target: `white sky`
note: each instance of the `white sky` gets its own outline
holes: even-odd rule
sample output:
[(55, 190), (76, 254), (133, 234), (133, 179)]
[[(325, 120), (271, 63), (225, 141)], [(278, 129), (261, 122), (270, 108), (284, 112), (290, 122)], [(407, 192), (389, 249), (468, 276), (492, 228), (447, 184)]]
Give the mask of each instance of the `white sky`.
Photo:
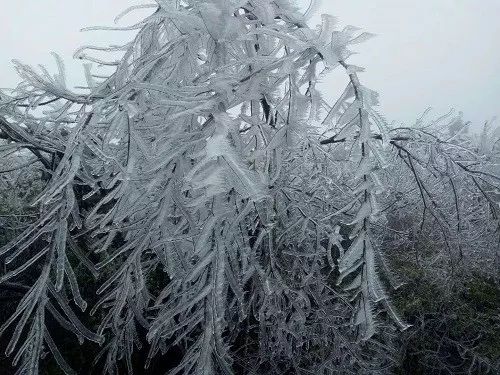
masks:
[[(451, 107), (464, 112), (464, 118), (479, 125), (500, 112), (500, 0), (323, 0), (312, 23), (319, 22), (319, 13), (330, 13), (338, 18), (340, 26), (351, 24), (376, 34), (377, 37), (357, 47), (358, 55), (353, 57), (350, 61), (367, 69), (360, 77), (366, 85), (380, 93), (382, 110), (389, 120), (412, 121), (429, 106), (435, 107), (436, 114), (447, 112)], [(0, 15), (0, 87), (14, 87), (18, 81), (10, 60), (15, 58), (30, 64), (42, 64), (55, 67), (49, 51), (58, 52), (66, 61), (70, 84), (83, 83), (83, 71), (79, 67), (80, 62), (71, 61), (74, 49), (84, 44), (96, 44), (105, 45), (125, 41), (127, 37), (116, 32), (78, 32), (82, 27), (96, 25), (111, 25), (116, 14), (128, 6), (146, 1), (140, 0), (3, 0)], [(322, 84), (326, 98), (334, 100), (338, 84), (336, 74)], [(309, 0), (300, 0), (303, 5)]]

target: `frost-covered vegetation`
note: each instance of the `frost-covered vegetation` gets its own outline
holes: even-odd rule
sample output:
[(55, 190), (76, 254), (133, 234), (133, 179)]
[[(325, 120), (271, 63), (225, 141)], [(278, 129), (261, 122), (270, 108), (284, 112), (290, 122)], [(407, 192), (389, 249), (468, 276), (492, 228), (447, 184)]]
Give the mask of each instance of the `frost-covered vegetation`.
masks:
[[(352, 46), (372, 37), (352, 26), (337, 31), (333, 18), (325, 15), (320, 26), (310, 29), (303, 14), (288, 0), (157, 0), (148, 17), (128, 29), (138, 30), (135, 38), (125, 46), (81, 48), (76, 56), (114, 69), (110, 75), (97, 74), (86, 64), (87, 92), (73, 92), (66, 86), (63, 62), (57, 59), (59, 70), (55, 75), (16, 62), (21, 81), (16, 90), (0, 93), (0, 151), (8, 162), (2, 163), (2, 222), (8, 230), (2, 231), (0, 297), (5, 309), (0, 330), (2, 351), (11, 357), (18, 374), (67, 373), (92, 373), (268, 374), (496, 373), (499, 369), (500, 344), (494, 332), (499, 328), (500, 221), (497, 132), (487, 125), (480, 137), (467, 133), (468, 125), (452, 113), (432, 120), (423, 115), (414, 125), (390, 126), (377, 110), (378, 95), (361, 83), (358, 74), (363, 69), (348, 63)], [(324, 98), (316, 86), (323, 76), (336, 69), (345, 72), (346, 87), (338, 98)], [(91, 55), (96, 52), (124, 53), (118, 63)], [(19, 176), (29, 185), (21, 190)]]

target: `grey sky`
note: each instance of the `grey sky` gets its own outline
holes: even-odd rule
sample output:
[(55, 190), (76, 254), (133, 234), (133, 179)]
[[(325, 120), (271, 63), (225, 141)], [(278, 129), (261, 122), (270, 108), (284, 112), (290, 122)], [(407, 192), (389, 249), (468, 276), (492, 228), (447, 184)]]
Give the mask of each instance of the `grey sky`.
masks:
[[(366, 72), (361, 75), (364, 84), (381, 93), (381, 108), (388, 119), (400, 121), (412, 121), (428, 106), (435, 107), (436, 114), (445, 112), (452, 107), (464, 112), (465, 118), (479, 124), (500, 112), (500, 0), (351, 0), (347, 1), (323, 0), (317, 15), (310, 22), (318, 23), (320, 13), (330, 13), (338, 18), (340, 26), (351, 24), (378, 35), (374, 39), (357, 47), (359, 55), (352, 58), (350, 62), (366, 67)], [(94, 32), (80, 33), (80, 27), (111, 24), (115, 15), (129, 5), (145, 2), (137, 0), (16, 0), (3, 3), (0, 15), (0, 87), (12, 87), (18, 82), (10, 61), (13, 57), (29, 64), (44, 64), (54, 67), (49, 51), (58, 52), (67, 63), (70, 83), (75, 84), (82, 82), (83, 73), (78, 62), (71, 62), (72, 52), (79, 46), (85, 44), (105, 44), (127, 40), (126, 36), (115, 33)], [(337, 85), (336, 74), (322, 83), (327, 97), (333, 101)], [(299, 0), (304, 5), (308, 0)]]

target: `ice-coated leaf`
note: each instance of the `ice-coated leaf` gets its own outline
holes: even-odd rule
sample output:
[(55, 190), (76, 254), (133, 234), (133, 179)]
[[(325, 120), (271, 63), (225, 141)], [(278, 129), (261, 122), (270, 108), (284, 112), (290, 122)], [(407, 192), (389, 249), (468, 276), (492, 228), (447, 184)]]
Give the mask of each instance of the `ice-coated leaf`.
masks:
[(58, 349), (52, 338), (47, 330), (45, 328), (44, 333), (44, 339), (57, 362), (60, 367), (64, 372), (65, 374), (70, 375), (75, 375), (77, 374), (67, 363)]
[(341, 274), (352, 268), (358, 261), (363, 259), (366, 246), (366, 234), (363, 232), (356, 237), (350, 247), (349, 247), (341, 258), (339, 264), (339, 270)]
[(354, 38), (349, 41), (349, 44), (354, 44), (363, 43), (371, 39), (377, 35), (371, 33), (365, 32), (361, 33), (361, 34)]
[(355, 319), (355, 324), (359, 326), (361, 331), (360, 337), (362, 341), (366, 341), (370, 339), (375, 333), (376, 328), (373, 313), (373, 308), (371, 302), (365, 298), (361, 298), (360, 300)]

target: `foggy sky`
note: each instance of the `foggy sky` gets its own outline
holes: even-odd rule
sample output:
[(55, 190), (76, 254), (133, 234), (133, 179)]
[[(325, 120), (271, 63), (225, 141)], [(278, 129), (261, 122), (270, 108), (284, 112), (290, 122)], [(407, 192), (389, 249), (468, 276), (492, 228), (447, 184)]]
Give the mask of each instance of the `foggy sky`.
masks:
[[(391, 120), (411, 122), (429, 106), (434, 107), (436, 115), (446, 112), (452, 107), (464, 112), (465, 119), (479, 125), (500, 112), (500, 0), (335, 0), (323, 0), (317, 15), (311, 19), (311, 24), (319, 23), (319, 13), (330, 13), (338, 18), (340, 27), (351, 24), (378, 35), (355, 49), (360, 53), (349, 61), (367, 68), (360, 76), (364, 84), (380, 93), (382, 112)], [(72, 61), (72, 54), (77, 47), (86, 44), (106, 45), (126, 41), (129, 36), (114, 32), (78, 32), (82, 27), (96, 25), (111, 25), (116, 14), (128, 6), (145, 2), (137, 0), (17, 0), (3, 2), (0, 14), (0, 87), (14, 87), (18, 81), (10, 60), (15, 58), (30, 64), (44, 64), (53, 70), (54, 64), (49, 51), (55, 51), (63, 57), (67, 65), (69, 83), (75, 85), (83, 83), (83, 72), (78, 61)], [(334, 75), (321, 85), (327, 99), (334, 100), (339, 87), (338, 76)], [(134, 20), (129, 17), (124, 22)], [(302, 5), (308, 0), (301, 0)]]

